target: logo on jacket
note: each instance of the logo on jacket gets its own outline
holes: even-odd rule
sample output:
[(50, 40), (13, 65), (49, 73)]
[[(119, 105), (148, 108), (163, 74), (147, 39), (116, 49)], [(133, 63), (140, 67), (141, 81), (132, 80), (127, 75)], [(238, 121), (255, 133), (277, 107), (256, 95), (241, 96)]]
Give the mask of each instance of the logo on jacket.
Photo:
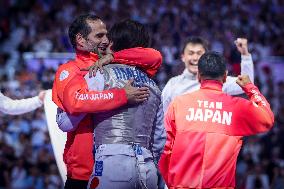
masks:
[(67, 70), (63, 70), (60, 74), (59, 78), (60, 80), (61, 81), (62, 81), (68, 77), (69, 76), (69, 72)]
[(186, 116), (186, 120), (189, 121), (197, 121), (208, 122), (217, 123), (230, 126), (231, 125), (232, 117), (232, 112), (228, 112), (224, 110), (223, 109), (223, 103), (221, 102), (211, 102), (207, 101), (197, 100), (198, 106), (198, 108), (190, 108), (188, 109), (188, 113)]
[(95, 161), (95, 176), (102, 176), (103, 172), (103, 161)]

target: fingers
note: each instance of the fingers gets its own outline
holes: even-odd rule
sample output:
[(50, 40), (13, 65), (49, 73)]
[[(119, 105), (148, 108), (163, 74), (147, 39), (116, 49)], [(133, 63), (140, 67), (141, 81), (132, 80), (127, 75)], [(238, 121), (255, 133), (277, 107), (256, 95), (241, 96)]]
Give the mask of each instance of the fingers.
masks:
[(94, 77), (95, 77), (97, 69), (97, 67), (98, 66), (94, 65), (90, 67), (89, 72), (89, 78)]
[(89, 78), (94, 77), (96, 74), (98, 67), (97, 65), (92, 65), (94, 66), (90, 66), (85, 68), (81, 68), (80, 71), (89, 71)]
[(149, 88), (147, 87), (141, 87), (137, 89), (140, 91), (149, 91)]
[(239, 86), (242, 86), (242, 83), (240, 79), (237, 79), (236, 82)]
[[(138, 88), (130, 86), (128, 87), (127, 91), (128, 97), (128, 99), (130, 104), (135, 104), (143, 102), (147, 100), (150, 95), (149, 89), (146, 87)], [(129, 81), (128, 84), (129, 86), (130, 84), (132, 81)]]
[(249, 76), (247, 75), (238, 75), (238, 79), (243, 80), (249, 79)]
[(137, 99), (147, 100), (149, 96), (149, 94), (142, 94), (140, 95), (136, 95)]
[(150, 95), (150, 92), (148, 87), (139, 87), (141, 88), (133, 87), (132, 85), (134, 81), (134, 80), (132, 77), (131, 79), (127, 81), (126, 85), (124, 87), (125, 90), (127, 95), (129, 105), (130, 104), (134, 104), (141, 103), (147, 100)]
[(134, 96), (134, 102), (139, 103), (146, 101), (148, 99), (149, 95), (148, 93), (142, 93), (140, 94), (141, 93), (137, 94)]
[(99, 70), (102, 75), (103, 73), (103, 63), (102, 65), (99, 61), (95, 66), (94, 64), (90, 70), (91, 73), (92, 71), (92, 76), (90, 73), (91, 77), (95, 77), (98, 70)]
[(134, 79), (132, 78), (128, 80), (126, 84), (128, 86), (132, 86), (132, 85), (134, 81)]
[(112, 61), (113, 58), (111, 54), (110, 56), (112, 57), (107, 57), (97, 60), (92, 66), (85, 68), (80, 69), (80, 71), (89, 71), (89, 78), (94, 77), (96, 76), (96, 72), (97, 72), (99, 68), (101, 74), (103, 74), (103, 67), (106, 63), (107, 64)]
[(98, 66), (96, 65), (94, 65), (90, 67), (89, 72), (89, 78), (97, 76), (96, 75), (96, 73), (98, 69)]
[(234, 41), (234, 42), (237, 47), (239, 44), (237, 40)]
[(137, 88), (135, 92), (133, 92), (134, 95), (139, 96), (143, 96), (144, 94), (149, 96), (150, 93), (149, 90), (150, 89), (142, 90), (139, 88), (138, 89)]
[(234, 41), (235, 45), (238, 47), (246, 47), (247, 45), (247, 39), (243, 38), (236, 38), (238, 39)]
[(143, 98), (139, 99), (138, 98), (135, 100), (135, 104), (136, 102), (137, 104), (145, 102), (147, 99), (148, 98), (145, 98), (141, 99)]
[(99, 68), (96, 64), (93, 69), (93, 70), (92, 74), (93, 72), (93, 77), (95, 77), (97, 72)]
[(81, 68), (80, 71), (89, 71), (89, 78), (97, 76), (96, 75), (96, 73), (98, 69), (99, 69), (102, 74), (103, 72), (103, 63), (99, 62), (101, 61), (99, 60), (97, 61), (91, 66), (85, 68)]
[(239, 75), (236, 81), (237, 84), (242, 87), (243, 86), (248, 85), (246, 84), (251, 83), (250, 79), (248, 75)]
[(46, 94), (46, 91), (40, 91), (38, 95), (39, 98), (41, 102), (43, 102)]
[(246, 44), (247, 43), (247, 39), (245, 38), (236, 38), (238, 39), (234, 42), (236, 42), (240, 44)]
[(234, 41), (235, 45), (236, 45), (237, 49), (241, 54), (242, 55), (249, 55), (247, 40), (246, 38), (236, 38), (238, 39)]
[(113, 42), (110, 42), (109, 46), (107, 47), (106, 52), (108, 54), (112, 53), (111, 46), (112, 48)]
[(242, 80), (242, 76), (240, 75), (238, 75), (237, 78), (236, 82), (239, 84)]
[(92, 76), (92, 72), (93, 73), (92, 67), (90, 67), (89, 72), (89, 78), (93, 77)]
[(103, 74), (103, 63), (100, 63), (100, 60), (98, 64), (98, 69), (99, 69), (101, 74)]
[[(237, 48), (240, 49), (243, 47), (243, 43), (239, 40), (235, 40), (234, 42)], [(239, 39), (239, 38), (238, 37), (238, 39)]]

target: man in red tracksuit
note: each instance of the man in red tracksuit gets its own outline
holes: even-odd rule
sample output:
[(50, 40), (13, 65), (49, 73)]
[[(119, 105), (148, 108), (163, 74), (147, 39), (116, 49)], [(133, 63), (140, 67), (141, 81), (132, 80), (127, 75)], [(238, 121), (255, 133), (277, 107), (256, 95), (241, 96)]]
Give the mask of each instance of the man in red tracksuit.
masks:
[[(91, 65), (98, 60), (98, 56), (93, 52), (95, 49), (104, 54), (109, 44), (109, 42), (106, 36), (107, 32), (106, 27), (99, 17), (87, 13), (76, 18), (69, 28), (69, 37), (72, 44), (76, 51), (76, 56), (75, 60), (70, 61), (60, 66), (56, 73), (52, 91), (52, 97), (54, 102), (63, 110), (71, 114), (82, 113), (92, 113), (111, 110), (124, 105), (128, 102), (136, 103), (143, 102), (148, 96), (148, 89), (144, 87), (139, 88), (135, 88), (129, 85), (121, 89), (112, 89), (100, 92), (96, 91), (89, 91), (87, 84), (84, 78), (87, 72), (81, 70)], [(65, 184), (65, 188), (86, 188), (94, 163), (92, 155), (93, 143), (93, 126), (91, 114), (89, 114), (81, 120), (78, 127), (75, 131), (68, 132), (64, 153), (64, 161), (67, 167), (67, 180)], [(119, 63), (138, 66), (151, 76), (155, 74), (162, 61), (161, 55), (157, 50), (146, 48), (134, 48), (117, 52), (110, 56), (114, 56), (114, 61)]]
[(242, 137), (268, 131), (273, 125), (274, 117), (269, 104), (260, 92), (257, 87), (252, 84), (248, 76), (239, 76), (237, 82), (248, 96), (249, 100), (237, 97), (233, 97), (222, 92), (222, 85), (226, 80), (227, 72), (224, 58), (217, 53), (212, 52), (208, 52), (201, 56), (198, 65), (198, 78), (201, 85), (200, 90), (195, 92), (176, 97), (170, 105), (165, 117), (165, 126), (167, 133), (167, 139), (164, 151), (159, 162), (159, 166), (161, 173), (169, 188), (181, 188), (185, 189), (194, 188), (235, 188), (235, 174), (237, 157), (242, 145)]

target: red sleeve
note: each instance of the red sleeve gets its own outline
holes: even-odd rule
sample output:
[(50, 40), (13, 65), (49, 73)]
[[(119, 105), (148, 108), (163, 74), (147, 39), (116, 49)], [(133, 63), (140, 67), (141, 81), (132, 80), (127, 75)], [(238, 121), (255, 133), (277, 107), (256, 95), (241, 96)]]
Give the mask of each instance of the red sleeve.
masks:
[(238, 98), (236, 104), (237, 109), (232, 112), (238, 116), (232, 121), (236, 123), (234, 123), (232, 129), (232, 135), (242, 136), (251, 135), (268, 131), (272, 128), (274, 121), (274, 117), (273, 113), (270, 108), (270, 105), (265, 98), (259, 91), (257, 87), (251, 83), (248, 83), (243, 89), (249, 98), (249, 100)]
[(113, 62), (134, 66), (136, 66), (140, 68), (151, 77), (155, 75), (162, 63), (162, 57), (160, 52), (156, 50), (151, 48), (146, 48), (138, 47), (136, 48), (132, 48), (119, 51), (114, 53), (114, 58)]
[(127, 102), (127, 97), (125, 91), (122, 89), (115, 89), (100, 91), (89, 91), (87, 84), (81, 72), (77, 69), (71, 68), (64, 66), (64, 68), (58, 70), (55, 77), (53, 88), (53, 101), (66, 112), (71, 114), (78, 113), (93, 113), (112, 110), (126, 104)]
[(165, 127), (167, 135), (166, 142), (165, 147), (164, 145), (164, 150), (159, 161), (159, 168), (160, 172), (164, 179), (167, 185), (168, 185), (168, 179), (169, 167), (171, 159), (172, 152), (176, 134), (176, 128), (174, 110), (174, 105), (172, 102), (169, 107), (165, 116)]

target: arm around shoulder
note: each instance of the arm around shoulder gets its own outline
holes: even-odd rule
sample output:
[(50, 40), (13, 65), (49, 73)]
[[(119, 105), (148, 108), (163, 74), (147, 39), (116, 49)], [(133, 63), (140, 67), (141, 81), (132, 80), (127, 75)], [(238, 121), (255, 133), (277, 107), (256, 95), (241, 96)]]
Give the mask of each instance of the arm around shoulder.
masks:
[(136, 47), (137, 48), (132, 48), (119, 51), (114, 53), (114, 61), (117, 62), (128, 65), (132, 66), (136, 66), (140, 68), (145, 72), (151, 77), (153, 77), (157, 72), (162, 63), (162, 56), (160, 52), (152, 48), (148, 48)]
[(119, 107), (127, 103), (127, 98), (126, 93), (124, 89), (114, 89), (102, 91), (90, 91), (82, 73), (77, 69), (65, 67), (60, 69), (56, 75), (56, 76), (53, 88), (53, 99), (56, 104), (65, 111), (70, 114), (79, 113), (94, 113), (98, 112), (111, 110)]

